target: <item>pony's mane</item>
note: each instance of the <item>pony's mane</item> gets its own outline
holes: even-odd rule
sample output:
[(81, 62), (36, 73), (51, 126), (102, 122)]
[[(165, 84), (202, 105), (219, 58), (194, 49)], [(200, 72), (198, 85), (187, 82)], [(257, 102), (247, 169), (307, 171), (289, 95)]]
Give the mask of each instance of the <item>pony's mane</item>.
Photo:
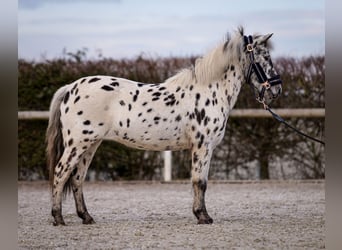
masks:
[(172, 77), (166, 80), (166, 82), (187, 82), (195, 80), (201, 84), (208, 84), (219, 79), (225, 71), (229, 65), (237, 63), (239, 59), (238, 59), (241, 53), (241, 38), (244, 32), (242, 27), (239, 27), (238, 31), (234, 33), (236, 34), (232, 38), (228, 32), (223, 42), (219, 44), (205, 55), (195, 60), (195, 65), (191, 68), (184, 69), (182, 70)]

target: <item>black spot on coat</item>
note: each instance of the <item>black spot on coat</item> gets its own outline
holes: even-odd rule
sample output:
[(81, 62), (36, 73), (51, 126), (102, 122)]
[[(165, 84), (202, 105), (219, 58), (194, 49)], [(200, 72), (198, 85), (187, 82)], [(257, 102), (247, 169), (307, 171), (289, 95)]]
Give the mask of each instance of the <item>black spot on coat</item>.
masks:
[(90, 83), (91, 83), (101, 80), (101, 78), (95, 77), (93, 78), (92, 78), (87, 82)]
[(204, 120), (204, 125), (207, 126), (207, 125), (210, 120), (210, 119), (207, 115)]
[(115, 82), (110, 83), (110, 85), (114, 87), (119, 86), (119, 83), (115, 81)]
[(197, 163), (199, 159), (197, 154), (196, 151), (193, 155), (193, 162), (196, 163)]
[(69, 90), (65, 95), (64, 98), (63, 102), (64, 100), (64, 103), (65, 105), (68, 101), (70, 96)]
[(202, 146), (204, 141), (204, 135), (202, 134), (200, 138), (200, 140), (198, 144), (198, 148), (199, 150)]
[(112, 91), (115, 89), (111, 87), (106, 85), (104, 85), (100, 88), (106, 91)]
[(74, 104), (80, 100), (80, 96), (77, 96), (74, 101)]
[(231, 103), (232, 96), (230, 95), (229, 94), (227, 99), (228, 101), (229, 106)]
[(133, 102), (136, 102), (139, 94), (140, 93), (139, 90), (136, 90), (136, 92), (134, 96), (133, 97)]
[(200, 126), (202, 120), (204, 119), (205, 115), (205, 111), (203, 108), (200, 112), (196, 107), (194, 111), (195, 111), (195, 113), (196, 119)]
[(205, 103), (205, 106), (209, 106), (210, 105), (210, 101), (209, 98), (208, 98)]

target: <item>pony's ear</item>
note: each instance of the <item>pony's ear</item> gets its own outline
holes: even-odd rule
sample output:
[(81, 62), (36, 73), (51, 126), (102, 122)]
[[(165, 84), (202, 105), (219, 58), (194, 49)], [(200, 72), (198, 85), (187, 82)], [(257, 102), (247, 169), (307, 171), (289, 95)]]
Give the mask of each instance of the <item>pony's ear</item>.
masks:
[(239, 26), (238, 29), (238, 33), (242, 36), (244, 36), (244, 27), (243, 26)]
[(260, 37), (260, 41), (261, 43), (265, 43), (272, 37), (273, 33), (271, 33)]

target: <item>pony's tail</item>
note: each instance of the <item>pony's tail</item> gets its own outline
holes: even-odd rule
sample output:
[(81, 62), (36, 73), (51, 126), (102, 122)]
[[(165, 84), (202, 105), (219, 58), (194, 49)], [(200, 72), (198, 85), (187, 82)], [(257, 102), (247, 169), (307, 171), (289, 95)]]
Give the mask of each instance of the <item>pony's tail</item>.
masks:
[(47, 156), (47, 164), (49, 171), (49, 178), (51, 189), (53, 186), (54, 180), (54, 176), (55, 168), (62, 155), (64, 151), (63, 139), (62, 132), (62, 124), (60, 120), (61, 114), (60, 107), (66, 93), (66, 87), (61, 87), (63, 88), (58, 89), (54, 95), (50, 105), (50, 110), (48, 127), (46, 133), (46, 142), (47, 146), (46, 150)]

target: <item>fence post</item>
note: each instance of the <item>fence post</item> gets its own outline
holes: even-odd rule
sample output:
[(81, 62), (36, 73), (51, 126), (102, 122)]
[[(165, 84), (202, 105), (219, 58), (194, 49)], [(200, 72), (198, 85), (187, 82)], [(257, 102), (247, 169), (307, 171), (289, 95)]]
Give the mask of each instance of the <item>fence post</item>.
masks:
[(170, 151), (164, 151), (164, 181), (171, 181), (172, 177), (172, 152)]

